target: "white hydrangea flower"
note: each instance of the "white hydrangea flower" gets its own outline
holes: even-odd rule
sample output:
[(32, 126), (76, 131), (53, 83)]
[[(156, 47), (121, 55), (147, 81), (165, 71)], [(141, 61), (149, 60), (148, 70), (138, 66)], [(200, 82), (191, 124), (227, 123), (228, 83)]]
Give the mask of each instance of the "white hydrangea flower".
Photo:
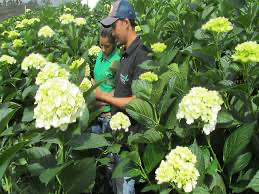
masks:
[(42, 37), (48, 38), (52, 37), (55, 33), (49, 26), (45, 26), (41, 28), (38, 33), (38, 36), (40, 37), (44, 36)]
[(44, 83), (46, 81), (53, 78), (58, 78), (69, 79), (70, 75), (70, 73), (68, 71), (57, 64), (55, 63), (47, 62), (45, 66), (43, 68), (38, 74), (36, 78), (36, 85), (40, 85)]
[(25, 71), (29, 71), (27, 70), (33, 68), (39, 69), (42, 69), (45, 65), (47, 62), (47, 61), (42, 55), (38, 54), (35, 54), (33, 53), (31, 54), (24, 59), (21, 65), (21, 69)]
[(16, 62), (16, 61), (13, 57), (6, 55), (2, 55), (0, 58), (0, 62), (6, 63), (9, 64), (15, 64)]
[(60, 20), (62, 24), (68, 24), (74, 21), (74, 16), (70, 14), (63, 14), (63, 15), (59, 17), (59, 21)]
[(121, 112), (119, 112), (117, 113), (113, 116), (112, 117), (110, 121), (110, 126), (112, 130), (115, 130), (113, 131), (124, 129), (127, 133), (131, 124), (129, 117)]
[(86, 104), (81, 91), (75, 84), (71, 83), (66, 79), (60, 78), (54, 78), (48, 80), (40, 86), (36, 94), (35, 99), (35, 104), (37, 104), (34, 110), (34, 117), (36, 120), (36, 127), (41, 128), (50, 129), (50, 127), (59, 128), (64, 131), (68, 128), (68, 124), (75, 122), (78, 117), (82, 116), (83, 113), (86, 107)]
[(97, 56), (101, 50), (102, 49), (98, 46), (92, 46), (88, 51), (90, 56)]
[(186, 147), (177, 146), (175, 149), (171, 150), (171, 152), (166, 156), (166, 160), (162, 160), (161, 164), (160, 165), (157, 169), (155, 173), (156, 175), (156, 179), (158, 182), (158, 184), (166, 183), (170, 183), (173, 187), (184, 190), (184, 192), (191, 192), (195, 187), (197, 183), (198, 177), (200, 176), (198, 171), (195, 167), (196, 160), (196, 156)]
[(218, 113), (221, 109), (221, 105), (223, 104), (223, 101), (220, 95), (217, 91), (210, 91), (205, 88), (199, 87), (193, 87), (187, 96), (184, 97), (179, 105), (179, 109), (177, 115), (177, 119), (181, 120), (181, 119), (185, 118), (186, 119), (186, 123), (190, 125), (191, 124), (196, 120), (200, 120), (204, 123), (203, 132), (207, 135), (209, 135), (215, 128), (217, 121), (217, 117)]
[(78, 26), (82, 26), (86, 24), (86, 20), (83, 18), (76, 18), (75, 20), (74, 18), (74, 23)]
[(92, 85), (91, 81), (87, 78), (85, 77), (81, 83), (79, 87), (82, 92), (85, 92), (89, 90), (92, 86)]

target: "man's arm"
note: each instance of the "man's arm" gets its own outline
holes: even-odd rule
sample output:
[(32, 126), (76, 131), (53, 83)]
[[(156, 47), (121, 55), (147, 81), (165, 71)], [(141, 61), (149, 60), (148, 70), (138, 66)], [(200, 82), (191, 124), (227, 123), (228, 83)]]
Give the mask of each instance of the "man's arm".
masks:
[(117, 107), (122, 108), (128, 104), (133, 100), (135, 99), (135, 96), (129, 97), (120, 97), (122, 98), (117, 97), (113, 97), (111, 93), (102, 92), (98, 87), (95, 91), (95, 95), (97, 99), (101, 101)]

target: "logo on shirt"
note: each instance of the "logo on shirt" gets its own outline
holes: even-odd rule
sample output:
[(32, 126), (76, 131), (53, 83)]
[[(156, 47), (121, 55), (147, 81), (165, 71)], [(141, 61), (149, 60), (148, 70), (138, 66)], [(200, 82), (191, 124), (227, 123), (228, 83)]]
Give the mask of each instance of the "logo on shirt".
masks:
[(127, 81), (129, 81), (128, 75), (126, 75), (120, 74), (120, 79), (123, 84), (126, 84)]

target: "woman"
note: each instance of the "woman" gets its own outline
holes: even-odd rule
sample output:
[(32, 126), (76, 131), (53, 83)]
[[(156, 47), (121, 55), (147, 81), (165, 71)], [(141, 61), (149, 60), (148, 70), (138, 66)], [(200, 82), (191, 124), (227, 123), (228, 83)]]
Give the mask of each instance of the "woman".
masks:
[[(101, 29), (100, 38), (100, 46), (102, 50), (98, 55), (96, 61), (96, 63), (94, 69), (94, 81), (97, 82), (103, 80), (111, 80), (113, 75), (110, 69), (111, 66), (114, 61), (116, 61), (120, 60), (119, 50), (120, 49), (116, 48), (116, 44), (115, 40), (112, 35), (112, 29), (110, 28), (103, 28)], [(109, 121), (111, 117), (111, 109), (110, 105), (103, 103), (100, 104), (103, 106), (103, 113), (98, 117), (98, 121), (92, 126), (92, 132), (97, 133), (101, 133), (105, 131), (109, 125)], [(108, 82), (110, 81), (106, 81), (101, 84), (100, 83), (99, 89), (103, 92), (112, 93), (113, 87), (111, 83)]]

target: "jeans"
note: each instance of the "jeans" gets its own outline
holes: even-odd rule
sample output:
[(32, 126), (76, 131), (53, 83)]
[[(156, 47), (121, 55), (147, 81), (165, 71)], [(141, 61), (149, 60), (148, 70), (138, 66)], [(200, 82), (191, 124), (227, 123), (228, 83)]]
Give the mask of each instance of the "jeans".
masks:
[[(135, 194), (135, 187), (134, 189), (135, 181), (130, 177), (123, 177), (121, 178), (112, 179), (111, 181), (111, 185), (113, 189), (114, 194)], [(96, 119), (98, 120), (92, 125), (91, 129), (92, 133), (94, 133), (98, 134), (103, 133), (109, 129), (109, 122), (111, 118), (111, 116), (100, 116)], [(110, 153), (108, 156), (111, 160), (111, 162), (107, 167), (108, 174), (112, 175), (112, 172), (117, 165), (120, 161), (119, 155), (117, 154)], [(109, 180), (111, 177), (110, 175)]]

